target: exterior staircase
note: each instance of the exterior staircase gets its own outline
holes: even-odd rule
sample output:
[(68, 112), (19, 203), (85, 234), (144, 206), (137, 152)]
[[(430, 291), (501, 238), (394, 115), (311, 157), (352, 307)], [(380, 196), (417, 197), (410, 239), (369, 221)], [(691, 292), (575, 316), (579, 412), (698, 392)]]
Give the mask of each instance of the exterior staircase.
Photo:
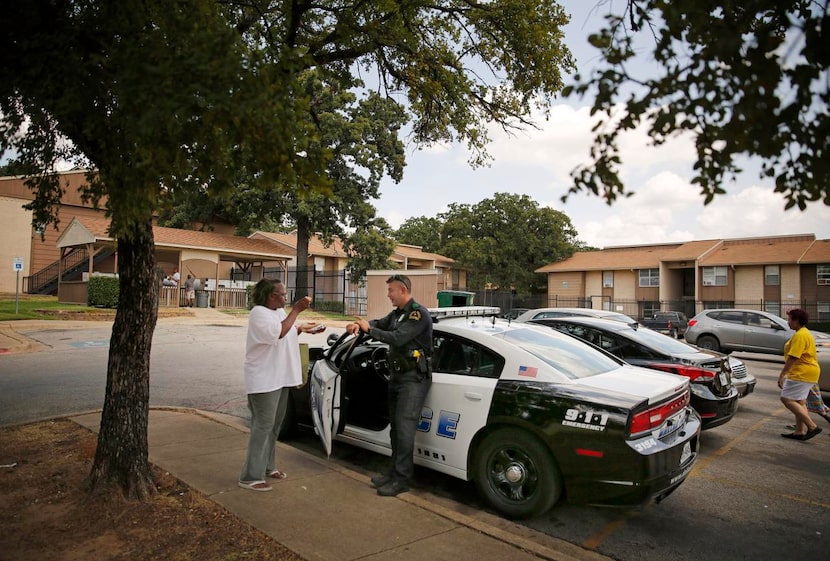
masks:
[[(58, 273), (61, 268), (59, 259), (24, 280), (24, 291), (31, 294), (56, 295), (58, 286)], [(89, 271), (89, 256), (86, 247), (80, 247), (67, 254), (63, 259), (62, 281), (74, 279), (83, 273)], [(94, 265), (108, 258), (114, 253), (114, 249), (110, 247), (105, 247), (96, 252), (93, 258)]]

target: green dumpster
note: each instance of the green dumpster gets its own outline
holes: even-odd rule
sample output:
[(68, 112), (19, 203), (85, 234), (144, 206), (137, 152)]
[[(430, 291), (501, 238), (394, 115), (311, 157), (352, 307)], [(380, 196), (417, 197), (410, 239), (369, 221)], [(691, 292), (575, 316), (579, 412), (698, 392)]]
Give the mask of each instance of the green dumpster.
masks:
[(440, 291), (437, 293), (438, 301), (438, 307), (452, 307), (471, 306), (473, 305), (474, 293), (472, 292), (446, 290), (448, 291)]

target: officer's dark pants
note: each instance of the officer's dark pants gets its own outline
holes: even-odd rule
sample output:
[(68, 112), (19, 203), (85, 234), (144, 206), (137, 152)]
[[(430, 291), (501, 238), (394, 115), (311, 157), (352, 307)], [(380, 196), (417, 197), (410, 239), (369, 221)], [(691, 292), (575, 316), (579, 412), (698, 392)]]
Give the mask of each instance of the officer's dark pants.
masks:
[(404, 372), (392, 374), (388, 387), (388, 400), (391, 429), (390, 433), (392, 453), (390, 469), (388, 475), (395, 480), (408, 482), (414, 472), (414, 464), (413, 459), (415, 434), (418, 426), (424, 401), (431, 384), (431, 375), (418, 373), (416, 369)]

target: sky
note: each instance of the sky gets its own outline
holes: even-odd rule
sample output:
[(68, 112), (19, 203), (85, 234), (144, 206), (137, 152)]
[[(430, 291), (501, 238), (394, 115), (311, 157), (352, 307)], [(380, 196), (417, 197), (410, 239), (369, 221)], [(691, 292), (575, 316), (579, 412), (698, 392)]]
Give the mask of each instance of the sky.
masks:
[[(492, 143), (487, 149), (493, 158), (489, 167), (473, 169), (468, 163), (470, 154), (464, 145), (449, 145), (420, 150), (409, 146), (403, 180), (397, 184), (385, 178), (379, 199), (373, 202), (379, 214), (395, 229), (409, 218), (423, 216), (432, 217), (447, 210), (450, 203), (473, 205), (500, 192), (526, 195), (541, 205), (567, 214), (581, 241), (596, 248), (708, 239), (756, 237), (795, 234), (815, 234), (818, 239), (830, 239), (830, 208), (818, 202), (803, 212), (796, 208), (785, 212), (785, 198), (773, 191), (772, 183), (763, 183), (754, 171), (747, 171), (723, 186), (728, 191), (706, 206), (698, 187), (692, 185), (694, 150), (691, 138), (676, 139), (660, 147), (651, 147), (644, 131), (629, 133), (620, 143), (622, 159), (621, 178), (633, 196), (609, 206), (600, 197), (582, 193), (571, 195), (565, 203), (560, 200), (571, 184), (569, 171), (588, 160), (591, 141), (590, 99), (557, 99), (546, 122), (541, 116), (535, 120), (539, 127), (508, 136), (496, 127), (490, 129)], [(560, 2), (571, 15), (571, 23), (565, 28), (565, 41), (575, 58), (578, 71), (586, 76), (596, 62), (596, 53), (586, 40), (590, 32), (599, 29), (608, 3), (597, 0), (565, 0)]]

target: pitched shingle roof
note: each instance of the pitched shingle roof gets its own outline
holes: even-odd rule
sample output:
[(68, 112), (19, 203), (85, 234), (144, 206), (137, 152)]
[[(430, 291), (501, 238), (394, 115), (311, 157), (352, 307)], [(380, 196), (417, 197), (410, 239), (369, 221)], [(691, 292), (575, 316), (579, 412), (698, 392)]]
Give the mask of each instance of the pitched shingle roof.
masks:
[(816, 240), (805, 252), (801, 258), (800, 263), (809, 264), (830, 264), (830, 239), (826, 239), (822, 240)]
[(568, 259), (547, 265), (536, 270), (538, 273), (655, 268), (664, 263), (688, 262), (700, 266), (803, 263), (830, 263), (830, 240), (816, 240), (813, 234), (717, 240), (701, 240), (682, 243), (613, 247), (591, 252), (578, 252)]
[(392, 260), (398, 262), (402, 262), (407, 259), (416, 259), (426, 261), (432, 261), (435, 265), (450, 266), (454, 263), (454, 259), (438, 254), (426, 252), (419, 246), (404, 244), (398, 244), (395, 248), (392, 256)]
[(580, 271), (593, 270), (609, 270), (651, 268), (658, 267), (660, 262), (683, 244), (678, 243), (661, 245), (617, 247), (596, 251), (578, 252), (568, 259), (543, 266), (534, 272), (540, 273)]
[[(314, 235), (309, 238), (308, 254), (315, 256), (325, 256), (343, 258), (347, 258), (348, 256), (342, 245), (341, 241), (335, 237), (331, 245), (326, 246), (319, 236)], [(279, 244), (292, 252), (296, 252), (297, 238), (296, 231), (289, 233), (275, 233), (271, 232), (257, 231), (249, 237), (254, 238), (263, 238)]]
[(815, 241), (814, 235), (800, 235), (795, 236), (736, 239), (725, 240), (717, 249), (700, 260), (699, 265), (704, 266), (727, 265), (781, 264), (798, 264), (805, 253)]
[[(208, 232), (153, 226), (155, 246), (180, 249), (195, 249), (214, 252), (231, 257), (279, 261), (288, 259), (292, 256), (276, 250), (274, 244), (264, 240)], [(59, 247), (67, 247), (66, 240), (78, 241), (79, 232), (88, 236), (88, 243), (115, 241), (108, 231), (110, 220), (102, 217), (75, 217), (57, 241)]]

